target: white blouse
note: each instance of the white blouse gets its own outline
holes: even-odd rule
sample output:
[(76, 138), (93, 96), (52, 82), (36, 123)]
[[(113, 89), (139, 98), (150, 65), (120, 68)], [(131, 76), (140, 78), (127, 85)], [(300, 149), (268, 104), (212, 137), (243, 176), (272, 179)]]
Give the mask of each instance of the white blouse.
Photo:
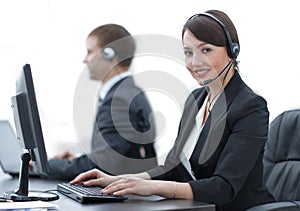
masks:
[(188, 171), (192, 177), (193, 178), (195, 179), (193, 175), (189, 161), (193, 152), (199, 137), (205, 124), (202, 125), (203, 120), (207, 102), (208, 100), (208, 96), (207, 96), (202, 106), (199, 110), (195, 118), (195, 124), (192, 129), (190, 134), (184, 146), (183, 150), (184, 156), (182, 159), (182, 163)]

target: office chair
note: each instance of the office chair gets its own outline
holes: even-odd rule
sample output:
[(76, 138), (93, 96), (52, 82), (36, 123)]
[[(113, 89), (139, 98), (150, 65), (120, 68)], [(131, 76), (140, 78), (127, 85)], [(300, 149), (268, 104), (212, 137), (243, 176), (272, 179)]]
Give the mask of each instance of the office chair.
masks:
[(300, 109), (286, 111), (276, 117), (270, 124), (268, 140), (265, 147), (263, 164), (264, 162), (264, 180), (266, 185), (275, 198), (277, 202), (265, 204), (248, 209), (248, 211), (263, 211), (300, 210)]

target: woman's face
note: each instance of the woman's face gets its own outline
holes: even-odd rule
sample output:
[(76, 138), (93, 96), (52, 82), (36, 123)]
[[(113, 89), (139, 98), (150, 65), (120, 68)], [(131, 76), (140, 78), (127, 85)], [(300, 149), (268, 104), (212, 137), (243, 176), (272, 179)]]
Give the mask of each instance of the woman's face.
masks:
[[(186, 67), (199, 84), (202, 86), (204, 85), (204, 81), (215, 78), (223, 69), (227, 65), (230, 60), (227, 54), (227, 51), (225, 47), (219, 47), (202, 41), (197, 39), (189, 30), (185, 30), (183, 37), (183, 51), (184, 49)], [(220, 78), (224, 77), (222, 74)]]

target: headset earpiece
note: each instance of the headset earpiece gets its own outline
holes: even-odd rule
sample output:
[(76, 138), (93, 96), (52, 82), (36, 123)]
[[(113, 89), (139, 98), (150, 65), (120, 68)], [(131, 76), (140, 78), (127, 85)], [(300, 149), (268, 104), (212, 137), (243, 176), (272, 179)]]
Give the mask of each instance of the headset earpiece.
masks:
[(239, 45), (236, 43), (232, 43), (232, 48), (231, 52), (232, 54), (232, 58), (235, 58), (233, 59), (237, 58), (238, 54), (239, 56)]
[(115, 50), (113, 48), (109, 47), (106, 47), (102, 49), (102, 55), (105, 60), (112, 60), (115, 56)]

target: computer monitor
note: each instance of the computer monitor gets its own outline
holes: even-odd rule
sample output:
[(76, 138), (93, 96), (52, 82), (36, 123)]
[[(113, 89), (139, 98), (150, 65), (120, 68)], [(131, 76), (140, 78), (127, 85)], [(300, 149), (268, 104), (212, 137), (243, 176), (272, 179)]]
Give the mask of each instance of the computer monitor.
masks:
[(16, 94), (11, 99), (17, 136), (24, 151), (23, 155), (21, 156), (22, 162), (19, 175), (19, 188), (15, 191), (6, 192), (4, 196), (15, 201), (20, 201), (41, 200), (45, 201), (54, 200), (59, 196), (53, 193), (48, 193), (40, 191), (30, 191), (28, 190), (30, 161), (33, 161), (39, 172), (46, 175), (49, 171), (47, 155), (45, 147), (38, 109), (30, 64), (26, 64), (22, 69), (16, 81)]

